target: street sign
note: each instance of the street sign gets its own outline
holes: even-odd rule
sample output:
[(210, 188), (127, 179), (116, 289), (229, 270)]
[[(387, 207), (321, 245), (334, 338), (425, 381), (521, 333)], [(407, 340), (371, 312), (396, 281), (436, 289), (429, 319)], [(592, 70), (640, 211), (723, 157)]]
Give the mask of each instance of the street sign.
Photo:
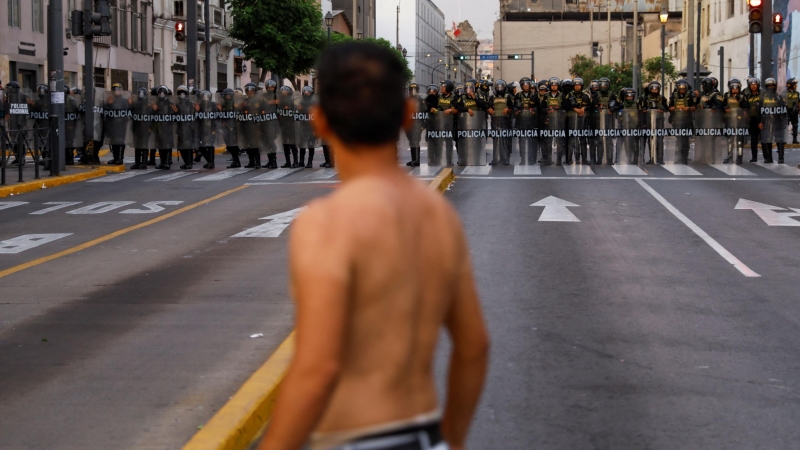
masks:
[(499, 55), (495, 54), (486, 54), (482, 55), (479, 55), (480, 60), (499, 60)]

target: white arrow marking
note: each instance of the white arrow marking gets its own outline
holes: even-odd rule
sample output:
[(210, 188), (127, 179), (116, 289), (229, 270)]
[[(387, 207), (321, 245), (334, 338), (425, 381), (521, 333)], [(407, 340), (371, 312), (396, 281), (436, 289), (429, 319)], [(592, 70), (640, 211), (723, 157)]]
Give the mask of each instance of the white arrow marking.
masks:
[(120, 214), (138, 214), (155, 213), (163, 211), (165, 209), (161, 205), (169, 206), (178, 205), (184, 202), (182, 201), (155, 201), (142, 204), (146, 209), (131, 209), (125, 210), (120, 212)]
[(12, 208), (18, 206), (20, 206), (29, 203), (27, 202), (0, 202), (0, 210)]
[(569, 207), (577, 207), (581, 206), (558, 198), (553, 196), (549, 196), (529, 206), (540, 206), (545, 208), (539, 218), (539, 221), (564, 222), (581, 222), (572, 212), (567, 209)]
[(800, 226), (800, 222), (791, 217), (800, 217), (800, 209), (791, 208), (791, 212), (778, 212), (787, 209), (744, 199), (740, 199), (735, 207), (736, 210), (740, 210), (747, 209), (751, 210), (755, 213), (769, 226)]
[(6, 240), (0, 241), (0, 254), (16, 254), (71, 235), (73, 233), (65, 233), (63, 234), (36, 234), (24, 235)]
[(72, 206), (82, 203), (83, 202), (47, 202), (43, 205), (58, 205), (44, 209), (29, 213), (29, 214), (34, 215), (40, 215), (44, 214), (61, 209)]
[(299, 213), (303, 211), (306, 207), (302, 207), (293, 210), (259, 219), (260, 220), (271, 220), (269, 222), (259, 226), (245, 230), (232, 236), (234, 238), (250, 237), (261, 238), (278, 237), (291, 223)]

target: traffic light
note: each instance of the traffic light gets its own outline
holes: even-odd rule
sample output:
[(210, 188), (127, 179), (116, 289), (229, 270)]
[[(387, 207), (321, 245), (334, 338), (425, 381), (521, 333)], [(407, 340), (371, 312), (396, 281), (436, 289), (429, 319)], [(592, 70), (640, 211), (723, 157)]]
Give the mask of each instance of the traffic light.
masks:
[(782, 14), (776, 12), (773, 16), (772, 24), (773, 30), (773, 34), (783, 33), (783, 18)]
[(515, 55), (507, 55), (507, 58), (510, 59), (515, 60), (519, 60), (521, 59), (521, 55), (517, 54), (513, 54)]
[(762, 33), (762, 20), (763, 16), (762, 5), (762, 0), (747, 0), (748, 8), (749, 30), (750, 33)]
[(454, 61), (460, 61), (467, 60), (467, 56), (463, 55), (454, 55)]
[(197, 40), (200, 41), (205, 41), (205, 38), (206, 26), (207, 25), (198, 23), (197, 28)]
[(186, 37), (185, 32), (185, 22), (179, 21), (177, 21), (175, 25), (175, 39), (178, 41), (185, 41)]
[(72, 36), (76, 37), (80, 36), (84, 36), (84, 18), (83, 11), (79, 10), (72, 10), (71, 13), (71, 25), (70, 32)]
[(111, 26), (110, 22), (111, 18), (110, 8), (106, 0), (98, 0), (96, 5), (97, 9), (100, 13), (101, 17), (100, 25), (101, 27), (100, 36), (110, 36), (112, 33)]
[(112, 31), (111, 30), (110, 20), (111, 16), (110, 9), (106, 0), (97, 0), (95, 4), (95, 11), (87, 15), (82, 13), (78, 15), (73, 12), (73, 27), (76, 27), (74, 19), (82, 15), (84, 21), (83, 32), (85, 36), (110, 36)]

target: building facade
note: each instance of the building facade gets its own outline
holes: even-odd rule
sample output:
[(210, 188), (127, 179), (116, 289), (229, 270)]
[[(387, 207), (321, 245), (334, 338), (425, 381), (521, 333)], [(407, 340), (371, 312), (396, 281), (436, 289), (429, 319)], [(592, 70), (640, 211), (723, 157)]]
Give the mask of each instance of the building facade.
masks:
[(416, 0), (417, 7), (415, 11), (416, 31), (413, 65), (414, 81), (421, 85), (427, 85), (439, 83), (444, 77), (446, 60), (444, 51), (446, 39), (444, 14), (431, 0)]
[(377, 0), (331, 0), (330, 2), (333, 10), (342, 10), (352, 22), (354, 30), (354, 34), (363, 33), (363, 37), (368, 38), (372, 38), (376, 37), (376, 16), (377, 12), (376, 3)]

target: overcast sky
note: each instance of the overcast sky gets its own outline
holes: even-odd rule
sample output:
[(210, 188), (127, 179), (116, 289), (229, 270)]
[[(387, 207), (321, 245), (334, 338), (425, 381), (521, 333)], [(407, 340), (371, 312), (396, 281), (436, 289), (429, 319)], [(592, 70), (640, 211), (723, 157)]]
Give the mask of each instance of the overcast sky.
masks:
[[(458, 22), (468, 20), (478, 34), (480, 39), (492, 38), (494, 23), (497, 19), (499, 11), (499, 0), (433, 0), (437, 7), (445, 13), (445, 22), (448, 29), (452, 26), (452, 22)], [(460, 21), (459, 18), (459, 4), (460, 6)], [(377, 0), (380, 1), (388, 1), (386, 0)]]

